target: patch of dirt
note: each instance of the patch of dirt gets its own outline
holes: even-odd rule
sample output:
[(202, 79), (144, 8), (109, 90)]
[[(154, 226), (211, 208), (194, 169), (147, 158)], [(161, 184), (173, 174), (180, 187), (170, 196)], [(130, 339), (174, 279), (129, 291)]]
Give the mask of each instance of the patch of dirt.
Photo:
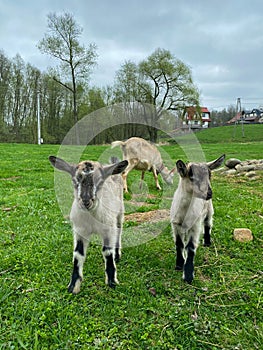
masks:
[(152, 205), (148, 203), (143, 202), (145, 201), (139, 201), (131, 200), (130, 199), (129, 204), (134, 206), (137, 207), (142, 207), (140, 206), (148, 207)]
[(160, 221), (169, 219), (170, 211), (167, 209), (157, 209), (159, 210), (155, 210), (147, 212), (137, 213), (133, 213), (125, 215), (125, 221), (134, 221), (138, 223), (148, 222), (152, 223)]
[(147, 194), (146, 198), (145, 197), (143, 200), (139, 198), (143, 198), (143, 196), (141, 195), (133, 194), (132, 198), (134, 198), (128, 202), (130, 203), (128, 204), (131, 204), (137, 207), (146, 206), (150, 206), (153, 204), (145, 202), (145, 201), (147, 197), (147, 199), (156, 199), (156, 197), (155, 195)]
[(4, 178), (0, 178), (1, 181), (16, 181), (16, 180), (21, 178), (21, 176), (11, 176), (13, 177)]

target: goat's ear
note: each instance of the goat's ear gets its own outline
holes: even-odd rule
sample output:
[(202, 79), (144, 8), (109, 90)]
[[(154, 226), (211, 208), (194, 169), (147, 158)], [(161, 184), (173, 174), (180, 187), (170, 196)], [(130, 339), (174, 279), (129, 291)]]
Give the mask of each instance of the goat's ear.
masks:
[(219, 167), (224, 162), (225, 158), (225, 154), (222, 155), (217, 159), (213, 161), (207, 163), (208, 166), (210, 170), (213, 170)]
[(60, 170), (67, 172), (72, 176), (75, 174), (76, 167), (68, 163), (62, 159), (54, 156), (49, 156), (49, 160), (52, 166)]
[(186, 177), (187, 175), (187, 168), (185, 164), (182, 160), (178, 160), (176, 163), (176, 167), (178, 172), (181, 177)]
[(105, 179), (109, 176), (112, 175), (120, 174), (121, 173), (125, 170), (128, 165), (128, 161), (127, 160), (123, 160), (123, 161), (116, 163), (113, 164), (108, 166), (104, 166), (103, 169), (103, 175)]

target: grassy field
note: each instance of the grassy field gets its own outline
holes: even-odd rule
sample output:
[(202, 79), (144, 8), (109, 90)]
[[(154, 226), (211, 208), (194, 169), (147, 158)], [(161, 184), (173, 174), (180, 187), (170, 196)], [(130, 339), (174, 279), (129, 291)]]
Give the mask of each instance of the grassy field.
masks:
[[(67, 293), (66, 287), (71, 274), (72, 248), (72, 237), (70, 224), (63, 216), (57, 203), (54, 188), (54, 172), (47, 159), (48, 155), (57, 153), (60, 146), (44, 145), (0, 144), (0, 219), (0, 349), (167, 349), (175, 350), (212, 349), (238, 349), (247, 350), (262, 349), (263, 343), (263, 272), (262, 259), (263, 237), (263, 200), (262, 172), (258, 180), (252, 182), (242, 177), (226, 177), (213, 173), (214, 206), (215, 210), (213, 236), (213, 245), (209, 248), (199, 247), (195, 263), (196, 268), (195, 279), (192, 285), (184, 284), (181, 274), (174, 270), (175, 254), (170, 225), (166, 223), (157, 237), (142, 244), (124, 248), (122, 259), (118, 265), (119, 286), (113, 291), (104, 285), (104, 265), (100, 246), (94, 242), (90, 245), (84, 271), (84, 280), (80, 294), (76, 296)], [(207, 160), (211, 160), (226, 152), (227, 158), (236, 157), (242, 159), (263, 158), (263, 139), (262, 126), (255, 126), (254, 138), (233, 140), (229, 139), (229, 133), (220, 128), (201, 132), (197, 137), (202, 141), (201, 146)], [(145, 203), (133, 205), (133, 195), (126, 196), (125, 203), (128, 213), (150, 211), (163, 207), (169, 208), (172, 192), (176, 186), (176, 180), (172, 191), (157, 193), (154, 188), (153, 178), (149, 173), (146, 179), (149, 189), (143, 199)], [(246, 227), (252, 230), (254, 238), (253, 242), (243, 243), (233, 240), (233, 230), (238, 227)], [(179, 158), (186, 158), (183, 149), (176, 144), (162, 147), (174, 162)], [(96, 159), (107, 150), (106, 146), (91, 146), (84, 151), (92, 159)], [(137, 227), (139, 222), (129, 220), (125, 222), (124, 234)], [(131, 188), (140, 175), (134, 171), (128, 179)]]
[[(196, 133), (198, 140), (202, 143), (226, 143), (233, 142), (244, 143), (251, 142), (262, 141), (263, 136), (262, 135), (262, 125), (254, 124), (248, 125), (250, 124), (244, 124), (243, 126), (238, 124), (239, 125), (232, 125), (220, 127), (212, 128), (208, 130), (202, 130)], [(186, 140), (189, 138), (185, 137), (183, 138)]]

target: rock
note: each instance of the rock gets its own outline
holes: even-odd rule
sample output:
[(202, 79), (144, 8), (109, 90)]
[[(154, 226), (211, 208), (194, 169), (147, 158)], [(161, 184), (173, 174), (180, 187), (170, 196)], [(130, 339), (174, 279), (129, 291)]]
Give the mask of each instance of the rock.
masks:
[(226, 159), (225, 164), (226, 166), (231, 169), (235, 168), (236, 165), (241, 163), (242, 162), (238, 159), (234, 158), (231, 158), (227, 160)]
[(238, 172), (234, 169), (230, 169), (224, 172), (226, 173), (224, 174), (229, 175), (234, 175)]
[(255, 165), (255, 170), (263, 170), (263, 163), (259, 163)]
[(249, 178), (248, 177), (249, 181), (255, 181), (260, 180), (260, 176), (254, 176)]
[(214, 169), (213, 172), (216, 173), (222, 173), (230, 169), (226, 167), (219, 167), (221, 168)]
[(237, 228), (235, 229), (234, 230), (234, 234), (233, 232), (234, 239), (240, 242), (248, 242), (253, 240), (252, 230), (245, 228)]
[(249, 171), (254, 170), (255, 166), (255, 165), (250, 164), (246, 164), (240, 163), (242, 164), (237, 164), (235, 168), (238, 172), (245, 172)]
[(246, 175), (247, 179), (252, 181), (256, 179), (260, 179), (261, 175), (259, 171), (263, 171), (263, 159), (258, 159), (260, 160), (254, 159), (241, 161), (235, 158), (231, 158), (225, 161), (225, 168), (221, 168), (221, 173), (227, 176), (230, 175), (241, 176)]
[(242, 166), (241, 164), (237, 164), (235, 167), (235, 168), (237, 171), (238, 172), (241, 170)]
[(256, 176), (256, 172), (254, 171), (250, 171), (246, 173), (245, 176), (250, 178)]

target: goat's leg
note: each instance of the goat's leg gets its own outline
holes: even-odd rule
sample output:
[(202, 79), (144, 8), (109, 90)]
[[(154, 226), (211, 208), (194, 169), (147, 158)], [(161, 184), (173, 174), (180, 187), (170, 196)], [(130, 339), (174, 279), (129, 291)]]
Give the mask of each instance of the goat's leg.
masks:
[(123, 188), (125, 193), (128, 193), (127, 182), (127, 177), (128, 173), (124, 173), (122, 174), (123, 184)]
[(179, 234), (177, 234), (175, 239), (176, 251), (176, 264), (175, 269), (178, 270), (183, 270), (184, 263), (185, 261), (183, 255), (184, 244), (183, 243), (181, 238)]
[(188, 283), (192, 283), (194, 276), (194, 259), (196, 251), (196, 249), (192, 236), (186, 246), (186, 255), (187, 253), (186, 261), (184, 265), (183, 274), (183, 279)]
[(140, 186), (140, 191), (142, 188), (144, 179), (145, 173), (146, 172), (142, 171), (140, 184), (139, 188)]
[(122, 174), (123, 184), (124, 192), (127, 193), (128, 193), (127, 180), (128, 173), (133, 169), (133, 165), (132, 165), (129, 163), (127, 167), (123, 173)]
[(211, 228), (210, 226), (206, 226), (205, 224), (204, 229), (204, 244), (202, 244), (206, 247), (212, 246), (211, 245), (211, 238), (210, 231), (211, 233)]
[(203, 245), (207, 247), (211, 246), (211, 233), (212, 219), (208, 217), (206, 217), (204, 221), (204, 243)]
[(105, 262), (105, 273), (106, 277), (105, 282), (110, 287), (115, 288), (116, 284), (118, 284), (116, 267), (115, 262), (115, 249), (113, 248), (114, 244), (113, 245), (109, 244), (109, 239), (104, 239), (102, 251)]
[(76, 235), (74, 238), (74, 242), (73, 263), (73, 270), (71, 280), (68, 287), (68, 291), (71, 293), (76, 294), (80, 292), (80, 286), (83, 279), (83, 266), (86, 256), (86, 251), (88, 243), (88, 241), (83, 239), (82, 237)]
[(161, 190), (161, 186), (159, 184), (158, 179), (158, 175), (156, 170), (155, 167), (152, 167), (152, 170), (155, 181), (156, 187), (158, 190)]
[(120, 214), (117, 218), (117, 237), (115, 247), (115, 262), (119, 262), (119, 261), (121, 257), (121, 237), (122, 233), (123, 219), (123, 214)]

